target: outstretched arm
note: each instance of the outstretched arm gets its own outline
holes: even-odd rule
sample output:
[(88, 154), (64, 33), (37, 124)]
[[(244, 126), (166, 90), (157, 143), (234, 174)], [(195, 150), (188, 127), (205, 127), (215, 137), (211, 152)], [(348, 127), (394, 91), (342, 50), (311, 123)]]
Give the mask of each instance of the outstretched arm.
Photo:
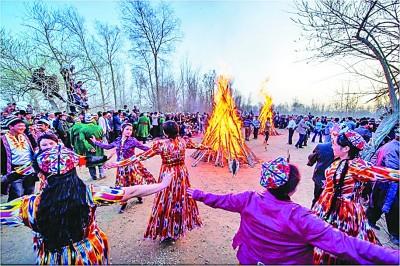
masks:
[(314, 246), (322, 249), (340, 258), (361, 264), (399, 264), (399, 255), (398, 250), (386, 248), (371, 243), (348, 235), (340, 231), (316, 216), (309, 211), (305, 211), (304, 208), (299, 206), (299, 207), (293, 209), (290, 219), (293, 226), (289, 227), (300, 238)]
[(112, 168), (125, 166), (136, 163), (136, 162), (145, 160), (159, 154), (159, 145), (158, 143), (154, 143), (152, 147), (148, 150), (142, 153), (137, 156), (134, 155), (129, 158), (122, 160), (118, 162), (106, 164), (105, 167), (108, 168)]
[(361, 159), (354, 159), (349, 166), (349, 173), (353, 173), (356, 179), (363, 182), (371, 182), (378, 181), (382, 182), (387, 181), (394, 181), (398, 182), (400, 177), (400, 171), (388, 168), (387, 167), (375, 166), (371, 163), (365, 161)]
[(194, 200), (200, 201), (209, 206), (213, 208), (218, 208), (233, 212), (241, 212), (244, 208), (252, 192), (245, 192), (238, 194), (214, 195), (216, 194), (206, 193), (200, 190), (188, 188), (187, 192)]
[(170, 184), (172, 177), (171, 173), (165, 173), (163, 176), (162, 182), (160, 183), (148, 185), (140, 185), (128, 187), (116, 188), (112, 188), (104, 186), (92, 186), (91, 191), (92, 189), (92, 194), (93, 200), (96, 205), (109, 205), (120, 202), (125, 202), (130, 199), (134, 197), (141, 197), (150, 195), (155, 193), (165, 188)]
[(201, 149), (199, 150), (207, 149), (211, 149), (211, 148), (207, 146), (200, 143), (196, 143), (192, 141), (192, 140), (188, 138), (184, 138), (186, 142), (186, 148), (189, 149)]

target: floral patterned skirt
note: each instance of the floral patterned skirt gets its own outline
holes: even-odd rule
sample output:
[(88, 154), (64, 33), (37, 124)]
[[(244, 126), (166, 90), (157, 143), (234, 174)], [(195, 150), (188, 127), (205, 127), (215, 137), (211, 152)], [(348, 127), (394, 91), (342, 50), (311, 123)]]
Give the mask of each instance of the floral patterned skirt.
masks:
[(190, 231), (193, 229), (202, 225), (196, 201), (187, 195), (186, 190), (190, 186), (188, 172), (185, 165), (168, 166), (162, 165), (160, 172), (160, 180), (163, 172), (166, 171), (173, 173), (173, 178), (170, 185), (166, 188), (157, 193), (153, 205), (152, 211), (144, 237), (147, 238), (155, 239), (159, 236), (161, 241), (167, 238), (171, 238), (175, 240), (185, 235), (186, 231)]
[(122, 167), (118, 167), (117, 170), (117, 175), (115, 185), (117, 187), (124, 187), (138, 185), (155, 183), (156, 181), (152, 174), (144, 167), (142, 163), (139, 162), (134, 164)]
[[(336, 228), (348, 235), (373, 243), (380, 245), (379, 241), (376, 236), (373, 230), (368, 224), (365, 212), (361, 204), (352, 200), (348, 200), (338, 199), (335, 210), (330, 214), (326, 221)], [(313, 263), (316, 264), (353, 264), (352, 263), (338, 258), (335, 256), (316, 247), (314, 249)], [(332, 199), (332, 193), (323, 193), (312, 209), (315, 214), (324, 220), (327, 212), (330, 206), (330, 203)]]

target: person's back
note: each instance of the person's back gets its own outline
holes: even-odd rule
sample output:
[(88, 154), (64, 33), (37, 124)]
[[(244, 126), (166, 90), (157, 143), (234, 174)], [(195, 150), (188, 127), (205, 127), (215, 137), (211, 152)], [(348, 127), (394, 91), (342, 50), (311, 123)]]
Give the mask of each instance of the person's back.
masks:
[(233, 240), (233, 248), (239, 247), (237, 256), (241, 264), (254, 264), (261, 262), (271, 264), (312, 264), (312, 255), (313, 247), (307, 243), (297, 227), (305, 221), (299, 221), (299, 218), (306, 216), (312, 216), (310, 211), (291, 201), (286, 201), (278, 200), (271, 194), (267, 190), (263, 193), (249, 192), (242, 193), (243, 197), (247, 197), (247, 202), (241, 212), (241, 221), (239, 230)]

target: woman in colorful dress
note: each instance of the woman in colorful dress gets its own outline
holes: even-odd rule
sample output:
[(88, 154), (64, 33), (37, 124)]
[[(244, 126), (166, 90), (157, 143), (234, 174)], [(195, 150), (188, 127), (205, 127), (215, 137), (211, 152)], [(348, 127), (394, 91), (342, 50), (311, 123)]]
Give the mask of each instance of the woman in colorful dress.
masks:
[(151, 216), (144, 237), (154, 239), (160, 237), (161, 241), (173, 242), (185, 234), (187, 230), (189, 231), (202, 225), (197, 205), (193, 199), (188, 197), (186, 190), (190, 186), (188, 170), (185, 165), (185, 152), (187, 148), (192, 149), (202, 149), (207, 148), (200, 144), (196, 144), (189, 139), (178, 138), (179, 128), (177, 123), (170, 120), (163, 123), (163, 130), (168, 139), (154, 142), (151, 149), (137, 156), (115, 163), (108, 164), (108, 167), (124, 166), (136, 163), (147, 159), (157, 155), (161, 155), (162, 161), (159, 180), (162, 180), (164, 172), (170, 172), (173, 176), (173, 180), (167, 188), (156, 195), (153, 205)]
[[(132, 124), (128, 123), (124, 123), (121, 127), (122, 131), (121, 136), (117, 138), (113, 143), (107, 144), (97, 140), (94, 136), (91, 139), (95, 145), (107, 150), (112, 149), (116, 147), (117, 161), (121, 161), (125, 159), (129, 158), (135, 155), (135, 147), (145, 151), (149, 150), (150, 148), (141, 144), (136, 138), (132, 137), (133, 128)], [(138, 162), (139, 163), (118, 167), (117, 169), (117, 173), (115, 185), (117, 187), (125, 187), (137, 185), (147, 184), (151, 184), (156, 182), (152, 174), (144, 167), (142, 163)], [(123, 213), (127, 206), (127, 202), (121, 203), (120, 213)], [(142, 203), (142, 198), (138, 196), (138, 203)]]
[(95, 211), (97, 206), (107, 205), (124, 201), (134, 197), (149, 195), (155, 193), (168, 186), (172, 175), (164, 173), (162, 183), (129, 187), (113, 188), (89, 185), (85, 185), (76, 172), (75, 166), (81, 158), (72, 151), (58, 144), (57, 146), (40, 153), (34, 162), (38, 170), (47, 176), (47, 184), (39, 194), (21, 197), (5, 204), (0, 204), (0, 217), (1, 225), (7, 225), (11, 226), (24, 225), (29, 227), (34, 231), (33, 244), (37, 264), (108, 264), (109, 254), (109, 246), (107, 236), (97, 225), (95, 217)]
[[(399, 171), (387, 168), (374, 166), (358, 157), (359, 153), (365, 147), (366, 143), (362, 136), (354, 131), (350, 131), (343, 132), (332, 138), (332, 144), (335, 160), (325, 173), (326, 177), (326, 183), (325, 188), (313, 208), (314, 213), (335, 227), (351, 236), (377, 244), (380, 244), (374, 232), (367, 222), (366, 215), (361, 202), (361, 193), (366, 182), (381, 181), (399, 181)], [(341, 259), (319, 248), (315, 248), (314, 253), (314, 264), (348, 264), (349, 262)]]

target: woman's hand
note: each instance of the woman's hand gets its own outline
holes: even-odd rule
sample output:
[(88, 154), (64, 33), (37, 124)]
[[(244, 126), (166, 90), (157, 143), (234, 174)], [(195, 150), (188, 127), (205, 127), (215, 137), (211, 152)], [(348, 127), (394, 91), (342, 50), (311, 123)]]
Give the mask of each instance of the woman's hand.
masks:
[(160, 183), (164, 184), (162, 185), (166, 187), (170, 185), (170, 184), (173, 176), (174, 175), (169, 172), (165, 172), (163, 175), (162, 182)]
[(108, 162), (110, 163), (105, 163), (103, 167), (106, 169), (109, 169), (118, 167), (118, 164), (114, 162)]
[(194, 193), (194, 189), (193, 189), (189, 187), (189, 189), (188, 187), (186, 191), (189, 196), (192, 197), (193, 193)]

